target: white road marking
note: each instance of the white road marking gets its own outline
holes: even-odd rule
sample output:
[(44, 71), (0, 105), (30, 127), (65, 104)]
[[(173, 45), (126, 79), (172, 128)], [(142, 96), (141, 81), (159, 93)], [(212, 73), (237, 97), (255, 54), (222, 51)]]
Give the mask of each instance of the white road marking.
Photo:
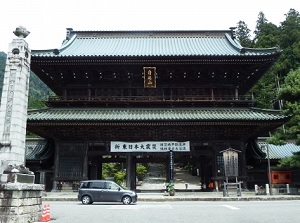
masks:
[(135, 210), (139, 209), (139, 207), (135, 205), (123, 205), (119, 206), (112, 206), (106, 209), (110, 209), (123, 210)]
[(112, 206), (108, 207), (108, 209), (123, 210), (129, 210), (146, 209), (172, 209), (171, 205), (121, 205), (119, 206)]
[(222, 205), (222, 206), (232, 210), (238, 210), (241, 209), (230, 205)]

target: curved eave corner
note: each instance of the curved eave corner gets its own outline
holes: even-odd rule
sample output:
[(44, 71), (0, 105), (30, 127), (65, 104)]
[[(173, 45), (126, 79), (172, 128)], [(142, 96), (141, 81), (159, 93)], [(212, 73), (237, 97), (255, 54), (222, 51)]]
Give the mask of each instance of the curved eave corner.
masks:
[(231, 46), (235, 49), (242, 55), (248, 53), (253, 53), (267, 55), (280, 55), (282, 52), (283, 51), (276, 47), (268, 48), (250, 48), (241, 46), (238, 40), (236, 39), (232, 39), (232, 37), (227, 33), (225, 33), (225, 37), (227, 41), (231, 44)]
[(48, 56), (53, 57), (57, 57), (61, 51), (66, 49), (67, 48), (74, 42), (77, 37), (75, 33), (70, 40), (63, 42), (63, 43), (60, 48), (49, 49), (45, 50), (32, 50), (31, 52), (33, 56), (37, 56), (41, 57)]
[(277, 120), (282, 121), (282, 123), (284, 123), (288, 121), (292, 116), (293, 115), (287, 115), (281, 114), (283, 113), (279, 110), (267, 109), (258, 108), (254, 107), (250, 107), (252, 108), (248, 108), (250, 109), (257, 112), (263, 112), (261, 113), (271, 114), (277, 117)]

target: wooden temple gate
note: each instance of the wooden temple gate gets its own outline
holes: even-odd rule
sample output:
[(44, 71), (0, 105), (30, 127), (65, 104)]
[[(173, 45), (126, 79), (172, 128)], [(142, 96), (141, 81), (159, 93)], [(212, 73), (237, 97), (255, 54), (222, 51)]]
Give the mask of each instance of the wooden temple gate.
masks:
[(280, 115), (278, 111), (270, 111), (254, 108), (254, 100), (249, 91), (252, 87), (272, 65), (281, 53), (276, 48), (264, 49), (251, 49), (240, 46), (234, 34), (234, 30), (216, 31), (75, 31), (69, 28), (66, 39), (60, 49), (32, 51), (31, 69), (56, 94), (47, 99), (46, 104), (48, 108), (28, 112), (27, 129), (38, 136), (55, 141), (54, 175), (53, 188), (62, 181), (75, 182), (90, 178), (99, 180), (101, 172), (101, 162), (126, 162), (127, 182), (131, 188), (135, 189), (135, 164), (142, 162), (158, 162), (167, 163), (168, 156), (163, 153), (111, 153), (110, 144), (115, 141), (130, 142), (160, 141), (190, 142), (190, 152), (175, 152), (175, 162), (194, 162), (201, 167), (201, 176), (206, 181), (222, 179), (222, 159), (219, 152), (230, 147), (240, 151), (240, 176), (246, 178), (246, 166), (253, 155), (248, 147), (249, 143), (284, 123), (288, 117)]

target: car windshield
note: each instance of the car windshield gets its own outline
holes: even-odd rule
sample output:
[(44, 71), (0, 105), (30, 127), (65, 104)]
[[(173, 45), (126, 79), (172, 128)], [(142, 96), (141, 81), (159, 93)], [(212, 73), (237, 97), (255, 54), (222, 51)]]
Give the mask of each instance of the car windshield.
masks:
[(91, 183), (88, 182), (81, 182), (80, 187), (81, 188), (89, 188), (89, 184)]

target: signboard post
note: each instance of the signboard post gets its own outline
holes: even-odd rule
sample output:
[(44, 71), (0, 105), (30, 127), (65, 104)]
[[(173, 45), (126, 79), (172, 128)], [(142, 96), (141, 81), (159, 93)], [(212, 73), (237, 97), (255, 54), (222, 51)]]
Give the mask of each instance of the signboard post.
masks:
[(170, 178), (170, 182), (173, 182), (174, 178), (174, 155), (172, 150), (170, 150), (169, 155), (169, 161), (170, 169), (169, 167), (170, 171), (169, 178)]

